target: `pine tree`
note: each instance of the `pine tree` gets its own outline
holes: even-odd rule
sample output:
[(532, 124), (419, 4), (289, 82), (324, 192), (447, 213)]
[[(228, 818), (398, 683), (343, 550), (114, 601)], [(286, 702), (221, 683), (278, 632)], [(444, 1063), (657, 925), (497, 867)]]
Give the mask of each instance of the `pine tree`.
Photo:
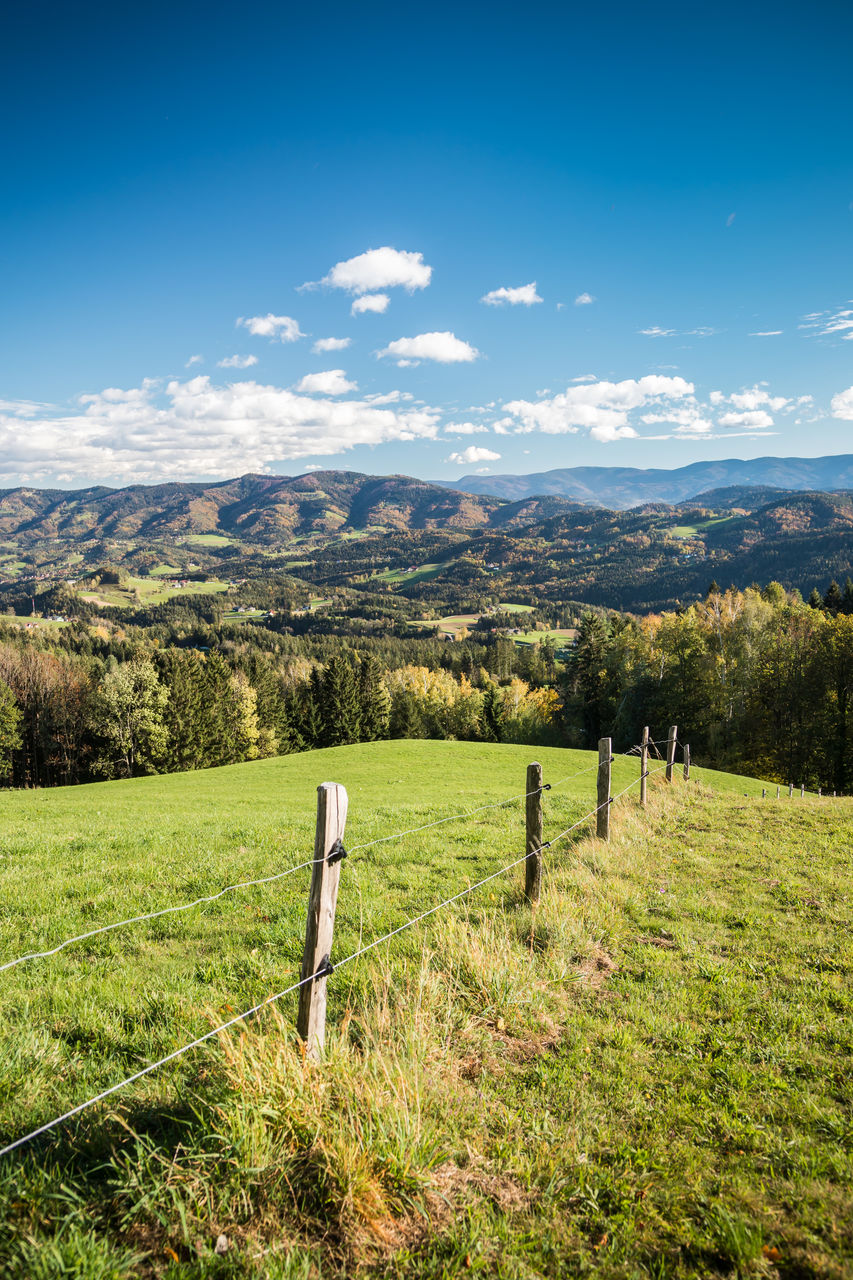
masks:
[(815, 587), (812, 591), (809, 597), (808, 602), (809, 607), (818, 610), (823, 608), (823, 602), (819, 590)]
[(842, 595), (838, 583), (833, 579), (828, 588), (823, 599), (823, 607), (825, 611), (835, 615), (840, 611), (842, 604)]
[(426, 737), (424, 721), (419, 709), (410, 693), (406, 690), (398, 690), (393, 698), (390, 721), (390, 736), (395, 739), (414, 739)]
[(853, 580), (848, 576), (845, 583), (840, 611), (846, 615), (853, 614)]
[(491, 683), (486, 688), (483, 701), (483, 735), (486, 741), (497, 742), (501, 741), (502, 722), (504, 717), (498, 685)]
[(216, 718), (211, 716), (206, 696), (205, 662), (197, 652), (166, 648), (157, 655), (156, 663), (159, 676), (170, 692), (167, 717), (168, 741), (163, 757), (163, 769), (168, 772), (204, 768), (209, 762), (208, 756), (212, 734), (211, 730)]
[(371, 655), (361, 658), (359, 678), (360, 741), (374, 741), (387, 738), (389, 729), (390, 707), (390, 697), (383, 679), (382, 670), (377, 659)]
[(322, 689), (323, 745), (334, 746), (354, 743), (359, 740), (360, 722), (358, 692), (355, 673), (350, 655), (345, 653), (332, 658), (323, 674)]

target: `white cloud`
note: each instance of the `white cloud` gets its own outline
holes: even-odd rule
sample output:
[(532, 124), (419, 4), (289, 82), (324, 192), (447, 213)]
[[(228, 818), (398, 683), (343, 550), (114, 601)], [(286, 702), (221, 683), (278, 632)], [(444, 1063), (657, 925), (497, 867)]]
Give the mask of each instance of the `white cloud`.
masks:
[(432, 268), (423, 262), (423, 254), (398, 250), (385, 246), (337, 263), (320, 282), (307, 282), (301, 289), (312, 289), (322, 285), (343, 290), (358, 295), (369, 293), (393, 287), (403, 287), (410, 292), (427, 287), (430, 283)]
[(237, 324), (246, 328), (254, 336), (268, 337), (272, 339), (278, 338), (282, 343), (288, 343), (296, 341), (305, 336), (300, 330), (298, 322), (289, 316), (277, 316), (269, 313), (265, 316), (259, 316), (247, 318), (239, 317)]
[(691, 396), (686, 403), (678, 407), (661, 412), (644, 414), (641, 419), (643, 423), (649, 425), (663, 423), (675, 425), (674, 435), (679, 436), (689, 436), (706, 435), (713, 430), (713, 423), (707, 418), (702, 415), (702, 410)]
[(736, 213), (732, 211), (728, 216), (726, 220), (726, 226), (731, 228), (736, 218)]
[(654, 337), (691, 336), (705, 337), (715, 335), (719, 330), (706, 326), (702, 326), (687, 330), (681, 331), (669, 328), (665, 329), (656, 325), (639, 331), (644, 336)]
[(719, 420), (719, 424), (724, 427), (738, 426), (756, 429), (766, 428), (774, 425), (774, 421), (770, 414), (763, 410), (753, 410), (742, 412), (729, 412), (722, 414)]
[(351, 338), (338, 338), (330, 337), (318, 339), (313, 345), (312, 351), (317, 354), (346, 349), (351, 345)]
[(151, 379), (129, 390), (113, 388), (80, 397), (78, 407), (63, 412), (55, 410), (24, 418), (18, 413), (0, 412), (0, 473), (6, 481), (29, 484), (55, 484), (155, 482), (191, 477), (228, 478), (247, 471), (268, 472), (282, 461), (342, 453), (356, 446), (437, 438), (440, 414), (426, 406), (384, 407), (360, 399), (342, 400), (306, 396), (290, 390), (249, 380), (219, 387), (206, 375), (185, 381), (170, 381), (165, 387)]
[(832, 399), (831, 404), (831, 412), (833, 417), (844, 420), (853, 421), (853, 385), (835, 395)]
[(596, 375), (589, 374), (585, 375), (579, 375), (571, 380), (573, 384), (589, 383), (593, 383), (597, 381)]
[(446, 461), (461, 465), (469, 465), (477, 462), (494, 461), (499, 460), (502, 455), (489, 449), (477, 446), (469, 446), (464, 451), (451, 453)]
[(380, 357), (390, 356), (397, 358), (398, 365), (405, 367), (421, 360), (429, 360), (441, 363), (451, 363), (470, 362), (476, 359), (479, 353), (472, 345), (458, 338), (450, 331), (424, 333), (410, 338), (401, 338), (393, 341), (376, 354)]
[(593, 438), (605, 442), (636, 436), (636, 432), (628, 421), (629, 411), (647, 405), (694, 396), (694, 386), (680, 377), (667, 377), (660, 375), (648, 375), (637, 380), (630, 379), (615, 383), (604, 381), (570, 386), (566, 391), (551, 398), (534, 402), (520, 400), (508, 402), (504, 407), (510, 417), (500, 420), (494, 428), (526, 433), (538, 430), (548, 434), (574, 433), (585, 428)]
[(217, 362), (218, 368), (231, 368), (242, 369), (251, 367), (258, 363), (258, 357), (255, 355), (242, 356), (238, 355), (233, 355)]
[(738, 410), (752, 410), (764, 406), (773, 411), (778, 411), (790, 403), (788, 398), (779, 396), (773, 397), (761, 387), (756, 386), (751, 389), (744, 389), (740, 392), (732, 393), (728, 398), (729, 402)]
[(344, 370), (336, 369), (326, 371), (307, 374), (296, 384), (296, 391), (306, 393), (338, 396), (357, 389), (357, 383), (348, 380)]
[(381, 293), (362, 296), (354, 300), (351, 307), (351, 314), (356, 315), (366, 313), (384, 313), (388, 308), (390, 301), (389, 295)]
[(719, 425), (725, 427), (741, 427), (762, 430), (774, 425), (774, 420), (771, 414), (782, 410), (791, 411), (799, 402), (783, 396), (774, 396), (762, 386), (757, 385), (727, 395), (717, 390), (710, 392), (709, 399), (711, 404), (721, 408), (727, 405), (732, 406), (718, 418)]
[(25, 400), (16, 400), (12, 401), (0, 399), (0, 414), (7, 414), (11, 416), (24, 419), (39, 416), (55, 407), (48, 403)]
[(544, 301), (537, 292), (535, 281), (526, 285), (517, 287), (500, 287), (489, 292), (480, 299), (482, 303), (492, 306), (519, 305), (530, 306)]
[(480, 434), (488, 432), (488, 427), (482, 424), (476, 424), (467, 422), (445, 424), (444, 429), (445, 434), (466, 435)]
[(189, 368), (195, 365), (203, 363), (203, 356), (200, 354), (193, 354), (187, 361), (184, 367)]
[(583, 292), (576, 297), (574, 301), (574, 306), (579, 306), (590, 305), (596, 301), (595, 297), (587, 292)]
[(800, 329), (814, 331), (812, 336), (841, 336), (843, 340), (853, 340), (853, 309), (837, 309), (833, 311), (828, 311), (812, 313), (803, 317), (799, 326)]
[(758, 331), (749, 333), (748, 336), (760, 337), (779, 336), (784, 332), (781, 330), (774, 331)]

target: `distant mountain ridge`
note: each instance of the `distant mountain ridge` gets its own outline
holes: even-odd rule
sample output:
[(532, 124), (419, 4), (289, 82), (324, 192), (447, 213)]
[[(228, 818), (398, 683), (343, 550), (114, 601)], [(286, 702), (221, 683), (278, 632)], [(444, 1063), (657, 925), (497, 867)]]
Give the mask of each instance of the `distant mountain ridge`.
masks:
[(672, 470), (613, 467), (586, 467), (564, 468), (526, 475), (467, 475), (447, 486), (468, 493), (515, 500), (536, 496), (554, 495), (585, 504), (621, 510), (656, 502), (675, 504), (698, 498), (706, 491), (737, 487), (753, 487), (789, 491), (822, 491), (853, 489), (853, 454), (808, 458), (783, 458), (733, 459), (692, 463)]
[(281, 545), (293, 539), (373, 531), (509, 529), (574, 510), (579, 504), (557, 496), (531, 497), (513, 501), (448, 489), (433, 483), (403, 476), (376, 477), (353, 472), (319, 471), (296, 477), (248, 474), (233, 480), (211, 483), (168, 483), (112, 489), (102, 486), (73, 491), (24, 488), (0, 490), (0, 538), (14, 538), (24, 545), (51, 539), (168, 540), (194, 534), (217, 534), (261, 545)]

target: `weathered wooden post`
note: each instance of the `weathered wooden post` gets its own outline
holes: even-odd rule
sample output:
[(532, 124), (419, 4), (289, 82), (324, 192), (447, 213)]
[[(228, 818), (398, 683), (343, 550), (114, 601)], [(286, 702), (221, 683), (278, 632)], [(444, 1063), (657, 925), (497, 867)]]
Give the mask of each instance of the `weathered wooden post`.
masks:
[(762, 788), (762, 799), (766, 799), (766, 788)]
[(780, 787), (781, 786), (777, 785), (776, 792), (776, 799), (778, 800), (780, 797)]
[(793, 794), (793, 789), (794, 785), (792, 781), (790, 784), (789, 782), (789, 798), (792, 798)]
[(649, 726), (645, 726), (643, 730), (641, 746), (640, 761), (640, 803), (642, 807), (646, 807), (647, 803), (648, 750), (650, 734)]
[(683, 751), (684, 755), (683, 756), (684, 761), (683, 766), (683, 776), (685, 781), (689, 780), (690, 772), (690, 748), (689, 744), (685, 744)]
[(527, 859), (525, 865), (525, 896), (528, 903), (535, 904), (540, 900), (541, 884), (543, 829), (542, 794), (542, 768), (541, 763), (535, 762), (528, 765), (526, 779), (526, 847)]
[(822, 793), (822, 789), (819, 785), (817, 792), (818, 798), (821, 798)]
[(800, 793), (800, 799), (804, 798), (805, 789), (804, 784), (801, 784)]
[[(317, 788), (317, 812), (314, 856), (307, 917), (305, 943), (300, 977), (304, 983), (299, 989), (298, 1034), (306, 1044), (306, 1057), (317, 1061), (322, 1055), (325, 1037), (326, 994), (327, 978), (332, 971), (331, 956), (336, 905), (342, 858), (346, 856), (343, 843), (348, 804), (347, 792), (341, 784), (323, 783)], [(303, 981), (313, 975), (313, 981)]]
[(667, 782), (672, 782), (675, 756), (677, 741), (677, 726), (673, 725), (669, 727), (667, 743), (667, 752), (665, 777)]
[(596, 833), (598, 838), (609, 841), (610, 827), (612, 751), (610, 738), (601, 738), (599, 742), (599, 763), (597, 777), (597, 814)]

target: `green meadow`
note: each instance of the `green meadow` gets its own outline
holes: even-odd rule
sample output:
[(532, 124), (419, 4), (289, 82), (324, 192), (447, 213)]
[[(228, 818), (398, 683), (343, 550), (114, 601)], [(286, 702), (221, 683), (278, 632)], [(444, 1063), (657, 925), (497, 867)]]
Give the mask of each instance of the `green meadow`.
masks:
[[(693, 768), (690, 782), (653, 775), (645, 812), (634, 788), (615, 802), (610, 844), (591, 839), (589, 820), (545, 852), (543, 899), (534, 911), (522, 899), (523, 866), (517, 866), (352, 963), (339, 964), (354, 951), (523, 854), (523, 799), (377, 844), (383, 837), (523, 793), (528, 761), (542, 760), (546, 840), (580, 819), (594, 807), (596, 757), (583, 751), (407, 740), (340, 748), (215, 770), (46, 791), (4, 793), (0, 861), (0, 963), (95, 928), (297, 866), (312, 856), (316, 784), (342, 781), (350, 800), (329, 993), (327, 1059), (306, 1064), (294, 1035), (295, 994), (0, 1160), (0, 1275), (11, 1277), (285, 1277), (366, 1276), (845, 1277), (853, 1266), (853, 1013), (850, 879), (853, 801), (761, 799), (762, 782)], [(298, 977), (310, 867), (275, 882), (229, 893), (215, 902), (119, 929), (1, 972), (0, 1139), (9, 1142), (286, 987)], [(637, 758), (614, 761), (614, 794), (638, 779)]]

